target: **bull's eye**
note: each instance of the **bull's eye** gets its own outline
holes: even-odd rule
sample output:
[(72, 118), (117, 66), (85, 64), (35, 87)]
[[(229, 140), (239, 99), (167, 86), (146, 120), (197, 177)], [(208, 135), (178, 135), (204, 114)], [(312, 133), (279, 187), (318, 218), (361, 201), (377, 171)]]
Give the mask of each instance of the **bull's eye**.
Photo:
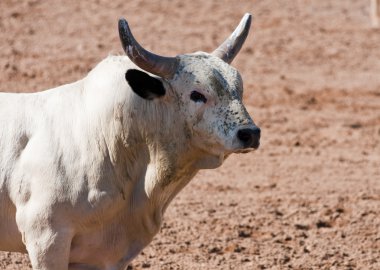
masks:
[(202, 94), (196, 91), (192, 91), (190, 97), (192, 101), (197, 102), (201, 102), (205, 103), (207, 102), (207, 98)]

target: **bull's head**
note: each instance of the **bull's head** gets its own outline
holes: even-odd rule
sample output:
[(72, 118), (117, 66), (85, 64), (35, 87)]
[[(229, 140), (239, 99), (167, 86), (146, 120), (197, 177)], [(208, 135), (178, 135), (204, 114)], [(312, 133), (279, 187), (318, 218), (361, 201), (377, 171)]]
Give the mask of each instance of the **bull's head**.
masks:
[(122, 19), (119, 22), (119, 34), (124, 49), (129, 58), (141, 69), (157, 76), (153, 77), (146, 73), (136, 69), (127, 71), (126, 77), (133, 91), (141, 97), (150, 100), (171, 94), (180, 108), (178, 112), (182, 114), (191, 144), (210, 155), (218, 158), (219, 162), (212, 166), (219, 165), (225, 157), (234, 152), (248, 152), (259, 147), (260, 129), (256, 126), (246, 110), (242, 102), (243, 90), (243, 84), (239, 72), (234, 68), (230, 64), (241, 48), (248, 34), (251, 22), (251, 14), (246, 14), (236, 29), (226, 41), (211, 54), (200, 52), (172, 57), (159, 56), (148, 51), (141, 47), (134, 38), (126, 20)]

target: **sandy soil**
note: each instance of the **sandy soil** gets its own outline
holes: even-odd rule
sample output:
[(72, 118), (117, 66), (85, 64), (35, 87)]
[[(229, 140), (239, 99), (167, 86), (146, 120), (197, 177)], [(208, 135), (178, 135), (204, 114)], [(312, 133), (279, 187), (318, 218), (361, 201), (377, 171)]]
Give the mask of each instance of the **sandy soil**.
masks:
[[(262, 146), (256, 153), (232, 156), (221, 168), (211, 171), (202, 171), (180, 194), (168, 209), (162, 231), (133, 263), (131, 269), (380, 269), (380, 30), (370, 29), (369, 0), (336, 1), (332, 0), (256, 1), (151, 1), (70, 1), (0, 0), (0, 91), (38, 91), (82, 78), (98, 62), (109, 54), (122, 53), (117, 34), (117, 20), (121, 15), (127, 18), (137, 38), (147, 48), (163, 55), (169, 55), (200, 50), (211, 51), (233, 30), (245, 12), (252, 12), (255, 17), (252, 31), (242, 51), (233, 64), (240, 70), (245, 82), (245, 102), (250, 113), (262, 129)], [(0, 252), (0, 269), (30, 269), (27, 256)]]

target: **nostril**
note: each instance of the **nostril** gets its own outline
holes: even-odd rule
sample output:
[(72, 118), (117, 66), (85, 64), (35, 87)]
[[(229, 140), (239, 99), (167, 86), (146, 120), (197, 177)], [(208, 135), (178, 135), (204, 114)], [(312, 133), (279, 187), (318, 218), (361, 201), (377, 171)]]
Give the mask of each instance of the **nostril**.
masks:
[(254, 148), (258, 148), (260, 139), (260, 135), (261, 131), (260, 128), (256, 127), (252, 128), (242, 129), (237, 132), (237, 136), (238, 138), (243, 144), (245, 148), (250, 148), (250, 147)]
[(256, 127), (252, 129), (252, 134), (258, 136), (260, 136), (261, 132), (261, 129), (258, 127)]
[(237, 135), (239, 139), (240, 140), (245, 143), (246, 143), (252, 140), (252, 130), (250, 129), (243, 129), (238, 131)]

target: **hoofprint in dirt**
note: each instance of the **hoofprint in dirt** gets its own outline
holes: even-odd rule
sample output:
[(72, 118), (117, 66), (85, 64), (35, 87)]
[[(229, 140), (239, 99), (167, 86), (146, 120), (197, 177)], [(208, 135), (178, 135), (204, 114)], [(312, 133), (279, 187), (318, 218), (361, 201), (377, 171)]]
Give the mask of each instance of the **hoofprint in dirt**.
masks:
[[(94, 3), (46, 1), (0, 1), (0, 83), (2, 91), (34, 91), (45, 89), (82, 78), (92, 67), (109, 53), (121, 53), (117, 32), (117, 18), (125, 16), (135, 30), (137, 39), (146, 47), (158, 53), (171, 56), (200, 49), (210, 51), (226, 37), (245, 12), (251, 12), (254, 16), (253, 29), (242, 51), (233, 63), (241, 72), (245, 82), (245, 102), (251, 115), (262, 128), (262, 147), (253, 154), (233, 156), (218, 170), (201, 172), (173, 202), (166, 213), (162, 230), (152, 243), (131, 265), (132, 269), (279, 269), (291, 267), (295, 269), (380, 269), (380, 49), (380, 31), (371, 28), (368, 0), (346, 1), (240, 1), (238, 5), (225, 1), (98, 1)], [(25, 256), (1, 252), (0, 269), (28, 269), (29, 262)]]

